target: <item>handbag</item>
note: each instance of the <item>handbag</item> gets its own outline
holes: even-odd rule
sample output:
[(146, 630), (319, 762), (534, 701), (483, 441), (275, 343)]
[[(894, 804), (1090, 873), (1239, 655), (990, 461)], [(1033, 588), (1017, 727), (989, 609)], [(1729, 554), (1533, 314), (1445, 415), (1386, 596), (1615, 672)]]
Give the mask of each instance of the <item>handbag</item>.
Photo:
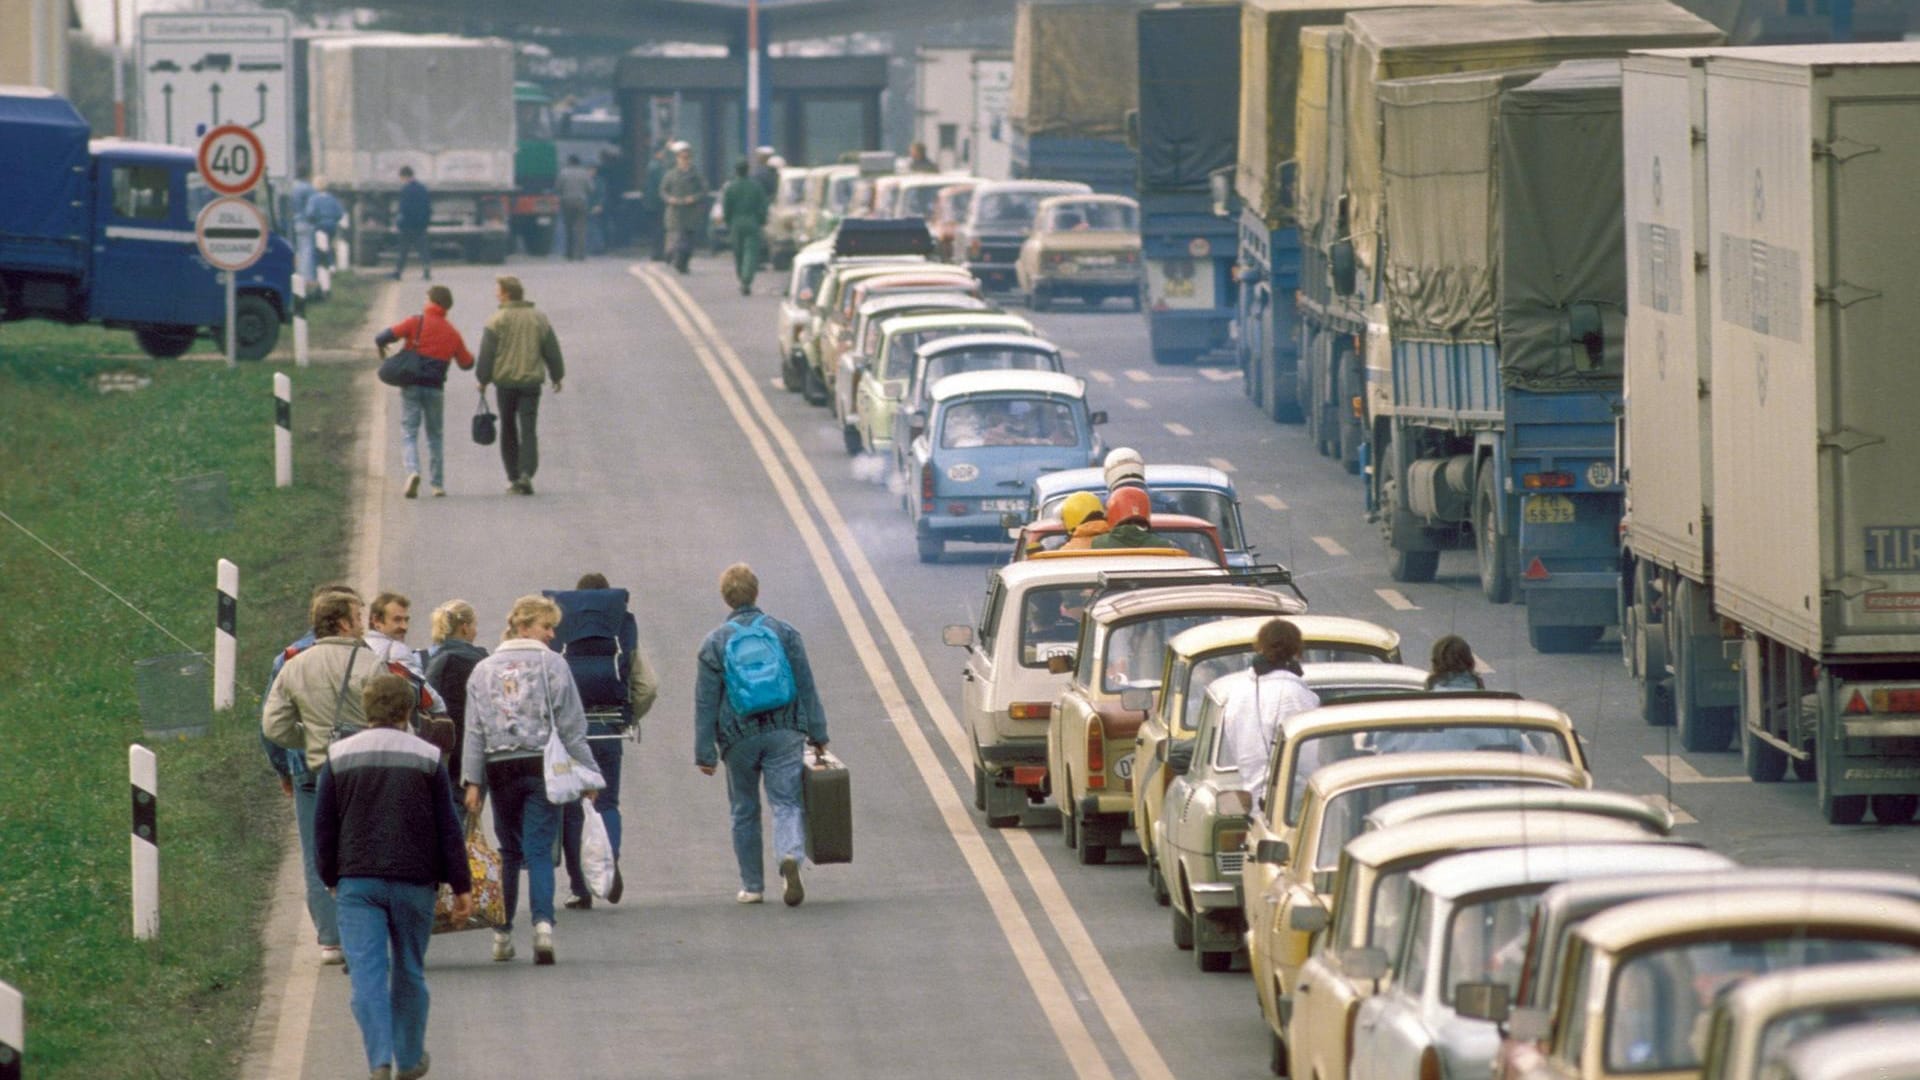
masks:
[(483, 386), (479, 398), (479, 408), (472, 419), (472, 438), (475, 443), (482, 446), (493, 445), (497, 436), (497, 423), (496, 416), (489, 407)]
[(443, 362), (430, 359), (411, 349), (402, 349), (391, 354), (383, 360), (378, 370), (378, 378), (384, 383), (398, 387), (420, 386), (439, 387), (443, 385), (446, 366)]
[(563, 805), (579, 801), (585, 791), (605, 788), (605, 780), (597, 770), (574, 759), (559, 732), (547, 687), (546, 658), (542, 657), (542, 687), (549, 725), (549, 735), (544, 753), (543, 768), (544, 783), (548, 801), (556, 805)]
[(466, 836), (466, 851), (472, 883), (473, 911), (465, 923), (455, 924), (452, 919), (453, 895), (450, 886), (443, 884), (439, 887), (431, 933), (438, 934), (501, 926), (506, 920), (502, 859), (486, 838), (479, 826), (479, 814), (469, 815)]

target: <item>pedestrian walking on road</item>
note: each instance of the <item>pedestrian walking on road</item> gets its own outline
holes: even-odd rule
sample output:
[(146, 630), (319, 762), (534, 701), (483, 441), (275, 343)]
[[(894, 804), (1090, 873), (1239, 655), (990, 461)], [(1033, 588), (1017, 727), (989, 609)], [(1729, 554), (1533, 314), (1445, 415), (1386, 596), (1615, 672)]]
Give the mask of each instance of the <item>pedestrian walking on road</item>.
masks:
[(423, 962), (432, 932), (437, 886), (444, 881), (453, 892), (452, 920), (462, 925), (472, 913), (472, 881), (461, 827), (456, 817), (446, 768), (436, 747), (404, 730), (414, 703), (414, 687), (405, 678), (383, 673), (368, 685), (361, 698), (368, 729), (329, 746), (319, 777), (315, 829), (321, 876), (337, 897), (352, 989), (351, 1008), (361, 1032), (373, 1080), (414, 1080), (427, 1074), (430, 1062), (424, 1041), (430, 1007)]
[(567, 661), (548, 648), (562, 616), (557, 603), (543, 596), (522, 596), (512, 607), (505, 636), (497, 650), (476, 665), (468, 681), (462, 769), (468, 817), (479, 813), (484, 791), (492, 796), (494, 831), (500, 843), (506, 922), (495, 930), (492, 955), (495, 962), (514, 959), (512, 928), (518, 905), (521, 870), (527, 873), (535, 964), (554, 964), (554, 867), (551, 853), (559, 836), (562, 808), (547, 799), (543, 756), (550, 734), (557, 730), (571, 758), (584, 768), (596, 768), (587, 741), (587, 720)]
[(432, 285), (427, 291), (427, 300), (421, 312), (379, 332), (375, 339), (376, 350), (383, 361), (389, 348), (398, 343), (435, 363), (431, 366), (438, 379), (435, 384), (401, 386), (402, 459), (407, 475), (404, 488), (405, 498), (416, 498), (422, 480), (418, 440), (424, 422), (430, 461), (430, 487), (433, 497), (445, 497), (443, 440), (444, 418), (444, 384), (451, 365), (457, 363), (464, 371), (473, 368), (475, 360), (459, 332), (446, 318), (453, 304), (453, 292), (445, 285)]
[[(312, 228), (312, 239), (315, 249), (313, 261), (316, 273), (319, 266), (339, 269), (334, 254), (340, 228), (346, 217), (345, 209), (338, 197), (332, 194), (324, 177), (316, 177), (313, 182), (313, 192), (306, 202), (302, 217)], [(309, 278), (308, 284), (311, 288), (315, 283)], [(322, 299), (328, 295), (322, 292)]]
[(308, 906), (318, 934), (323, 964), (343, 963), (336, 906), (332, 897), (316, 898), (313, 887), (320, 879), (314, 828), (319, 773), (336, 732), (346, 735), (365, 727), (361, 696), (367, 683), (385, 670), (363, 642), (362, 603), (359, 596), (347, 590), (318, 595), (309, 609), (314, 642), (285, 661), (271, 685), (262, 709), (262, 733), (275, 745), (301, 751), (303, 769), (292, 777), (296, 816), (309, 875)]
[(1484, 681), (1476, 670), (1476, 660), (1469, 644), (1461, 636), (1448, 634), (1435, 641), (1431, 653), (1429, 674), (1425, 683), (1428, 690), (1480, 690), (1485, 688)]
[(641, 181), (641, 217), (640, 228), (643, 240), (649, 247), (653, 261), (662, 262), (667, 260), (667, 236), (664, 226), (664, 201), (661, 189), (665, 177), (671, 171), (673, 154), (665, 143), (656, 147)]
[(763, 231), (768, 215), (768, 198), (762, 186), (750, 177), (747, 163), (743, 161), (736, 166), (735, 177), (723, 191), (723, 220), (727, 228), (741, 294), (747, 296), (762, 259), (763, 245)]
[(565, 255), (569, 261), (581, 261), (586, 258), (588, 213), (594, 197), (596, 180), (593, 171), (582, 164), (578, 155), (569, 155), (566, 166), (561, 169), (555, 182), (555, 191), (559, 198), (565, 238)]
[[(1305, 684), (1299, 662), (1304, 642), (1299, 627), (1284, 618), (1275, 618), (1262, 625), (1256, 634), (1252, 676), (1231, 686), (1222, 705), (1224, 755), (1238, 764), (1239, 782), (1258, 800), (1264, 791), (1271, 752), (1280, 726), (1287, 717), (1320, 706), (1320, 697)], [(1295, 773), (1303, 782), (1312, 770), (1303, 767)]]
[(554, 393), (561, 393), (564, 365), (559, 342), (548, 318), (524, 298), (524, 287), (517, 277), (503, 275), (496, 278), (499, 308), (488, 320), (482, 335), (477, 374), (481, 388), (497, 383), (500, 420), (500, 451), (512, 494), (533, 495), (532, 480), (539, 464), (537, 426), (543, 379), (550, 378)]
[[(574, 676), (588, 718), (588, 747), (607, 786), (597, 796), (594, 807), (604, 821), (615, 862), (613, 881), (605, 899), (618, 904), (625, 886), (618, 864), (622, 835), (620, 788), (625, 740), (637, 736), (637, 725), (655, 703), (659, 684), (639, 645), (637, 621), (628, 607), (628, 590), (612, 588), (604, 574), (588, 573), (579, 578), (574, 590), (549, 593), (564, 613), (552, 648), (562, 654)], [(577, 804), (567, 805), (563, 817), (563, 849), (570, 895), (564, 906), (571, 909), (591, 909), (592, 897), (580, 858), (585, 814)]]
[(753, 164), (750, 175), (754, 182), (762, 188), (769, 204), (775, 199), (778, 189), (778, 167), (773, 164), (776, 158), (773, 146), (762, 145), (756, 148), (753, 155)]
[(418, 250), (424, 279), (431, 280), (431, 256), (428, 232), (431, 220), (431, 196), (425, 185), (417, 179), (411, 166), (402, 166), (399, 172), (403, 185), (399, 194), (396, 226), (399, 249), (393, 279), (400, 280), (405, 272), (409, 250)]
[(691, 147), (683, 142), (675, 145), (675, 167), (661, 179), (660, 192), (664, 207), (669, 260), (680, 274), (689, 273), (689, 263), (696, 241), (696, 234), (703, 224), (699, 206), (709, 195), (706, 184), (694, 167)]
[(761, 904), (765, 893), (760, 792), (763, 782), (773, 818), (774, 840), (787, 906), (798, 906), (805, 897), (800, 872), (805, 850), (801, 790), (805, 744), (824, 750), (828, 742), (827, 724), (801, 636), (792, 626), (766, 615), (757, 605), (759, 582), (747, 563), (730, 565), (720, 577), (720, 595), (731, 611), (726, 620), (706, 637), (699, 650), (695, 724), (695, 767), (710, 777), (724, 761), (728, 786), (732, 840), (741, 880), (738, 903)]
[(431, 613), (433, 645), (426, 669), (426, 680), (440, 695), (455, 726), (456, 744), (463, 747), (466, 727), (467, 682), (474, 667), (489, 654), (487, 650), (474, 642), (478, 632), (476, 612), (465, 600), (453, 599), (442, 604)]

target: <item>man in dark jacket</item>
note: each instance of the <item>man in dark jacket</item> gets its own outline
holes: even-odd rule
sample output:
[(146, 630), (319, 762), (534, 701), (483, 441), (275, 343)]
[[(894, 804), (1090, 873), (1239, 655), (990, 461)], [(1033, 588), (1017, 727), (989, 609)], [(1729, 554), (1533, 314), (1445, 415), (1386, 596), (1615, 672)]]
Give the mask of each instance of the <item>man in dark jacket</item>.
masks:
[[(733, 845), (743, 885), (735, 898), (741, 904), (759, 904), (765, 894), (760, 798), (762, 780), (772, 809), (776, 846), (787, 906), (798, 906), (805, 897), (799, 871), (804, 855), (804, 825), (801, 795), (805, 743), (824, 749), (828, 742), (826, 720), (800, 634), (788, 624), (767, 616), (757, 607), (758, 579), (750, 567), (741, 562), (725, 569), (720, 580), (721, 597), (731, 610), (727, 619), (704, 639), (698, 654), (695, 749), (696, 767), (710, 777), (723, 760), (727, 770)], [(793, 678), (793, 698), (785, 705), (743, 717), (733, 712), (726, 686), (726, 656), (729, 639), (744, 626), (758, 620), (775, 633), (783, 649)]]
[(737, 164), (735, 177), (724, 189), (722, 199), (723, 218), (730, 239), (741, 295), (748, 295), (762, 258), (763, 234), (768, 212), (768, 199), (763, 187), (750, 177), (747, 164), (743, 161)]
[(368, 729), (329, 745), (320, 773), (315, 823), (317, 858), (322, 879), (335, 893), (352, 986), (351, 1008), (360, 1027), (372, 1077), (411, 1080), (426, 1075), (430, 1061), (424, 1045), (429, 999), (424, 973), (424, 958), (433, 924), (437, 884), (447, 882), (454, 895), (451, 914), (455, 924), (465, 923), (472, 910), (472, 881), (461, 828), (456, 820), (448, 775), (437, 748), (404, 730), (417, 693), (408, 679), (386, 673), (369, 682), (362, 697)]
[(428, 233), (431, 217), (431, 200), (427, 187), (416, 178), (411, 166), (403, 166), (398, 172), (404, 183), (399, 194), (396, 226), (399, 249), (393, 280), (399, 280), (403, 276), (409, 251), (418, 249), (424, 279), (431, 280), (430, 243)]

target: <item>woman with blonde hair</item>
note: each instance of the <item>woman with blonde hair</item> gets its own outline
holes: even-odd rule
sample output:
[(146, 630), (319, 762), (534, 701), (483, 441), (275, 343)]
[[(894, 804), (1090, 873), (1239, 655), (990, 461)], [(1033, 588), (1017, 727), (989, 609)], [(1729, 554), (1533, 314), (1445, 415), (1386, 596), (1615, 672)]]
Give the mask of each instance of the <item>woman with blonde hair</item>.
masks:
[(506, 962), (515, 956), (511, 932), (517, 908), (520, 870), (527, 871), (536, 965), (552, 965), (555, 876), (550, 853), (560, 832), (562, 807), (547, 800), (543, 756), (550, 735), (556, 728), (571, 758), (585, 770), (597, 772), (587, 741), (587, 722), (580, 695), (565, 658), (548, 647), (562, 616), (557, 604), (542, 595), (518, 598), (509, 614), (507, 629), (499, 648), (476, 665), (466, 685), (466, 719), (462, 771), (466, 785), (465, 804), (468, 815), (478, 814), (484, 792), (492, 793), (495, 826), (502, 854), (506, 923), (494, 931), (493, 960)]
[[(438, 606), (431, 614), (432, 645), (424, 676), (445, 702), (456, 732), (455, 747), (465, 746), (467, 683), (473, 670), (488, 654), (486, 649), (475, 644), (477, 633), (477, 616), (471, 605), (464, 600), (452, 599)], [(450, 764), (450, 772), (457, 787), (461, 762), (453, 760)], [(456, 809), (464, 810), (456, 790)]]

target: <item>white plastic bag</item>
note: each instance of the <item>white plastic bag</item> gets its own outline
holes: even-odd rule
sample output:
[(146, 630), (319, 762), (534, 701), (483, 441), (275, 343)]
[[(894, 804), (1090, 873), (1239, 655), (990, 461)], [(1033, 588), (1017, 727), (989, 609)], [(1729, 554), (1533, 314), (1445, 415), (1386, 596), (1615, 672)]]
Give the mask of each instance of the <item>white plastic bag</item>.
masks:
[(615, 857), (605, 823), (592, 800), (581, 800), (580, 807), (584, 817), (581, 838), (581, 862), (587, 885), (593, 895), (603, 900), (607, 899), (613, 883), (615, 872)]
[(561, 805), (578, 801), (586, 791), (603, 789), (606, 783), (598, 771), (575, 760), (554, 725), (551, 729), (544, 756), (544, 773), (547, 798), (552, 804)]

